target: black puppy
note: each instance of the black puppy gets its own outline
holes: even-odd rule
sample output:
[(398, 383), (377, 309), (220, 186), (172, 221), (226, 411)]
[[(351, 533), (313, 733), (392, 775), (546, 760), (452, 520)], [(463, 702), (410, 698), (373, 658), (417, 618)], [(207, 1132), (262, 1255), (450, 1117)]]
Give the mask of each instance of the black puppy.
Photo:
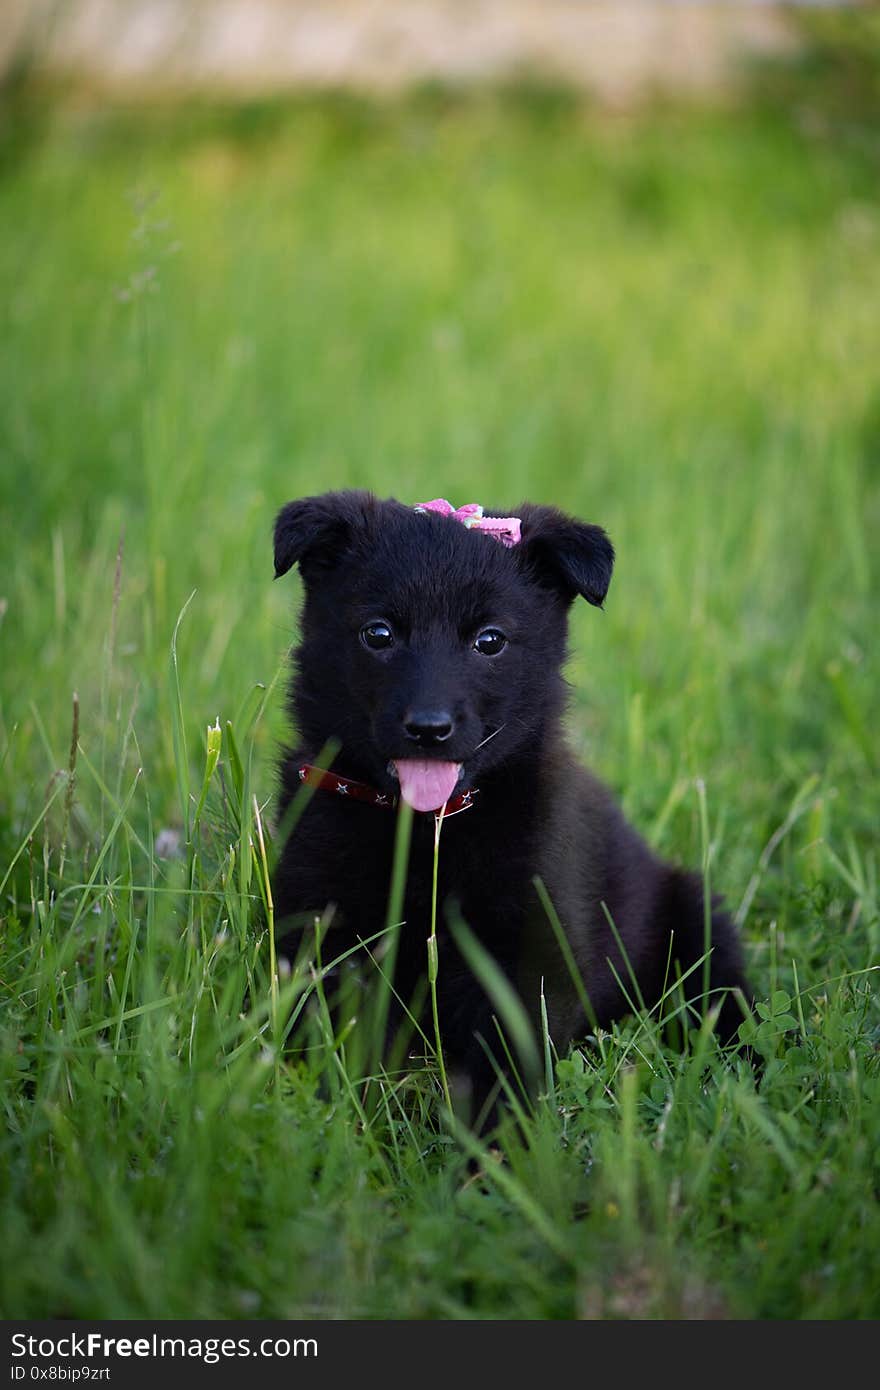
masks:
[[(578, 594), (599, 607), (609, 586), (615, 552), (604, 531), (544, 506), (523, 505), (517, 517), (494, 522), (434, 503), (427, 512), (360, 492), (339, 492), (290, 502), (275, 523), (275, 576), (299, 563), (306, 594), (290, 700), (300, 742), (281, 762), (280, 818), (303, 781), (313, 781), (316, 790), (280, 857), (273, 893), (281, 933), (335, 904), (332, 955), (382, 929), (387, 909), (398, 797), (416, 810), (394, 986), (404, 1000), (412, 999), (425, 972), (436, 810), (445, 805), (439, 860), (439, 899), (456, 901), (463, 918), (517, 989), (535, 1019), (542, 981), (552, 1040), (560, 1052), (573, 1040), (626, 1014), (637, 991), (650, 1009), (681, 975), (690, 1001), (703, 995), (705, 936), (703, 880), (659, 861), (623, 817), (606, 788), (576, 764), (561, 735), (568, 609)], [(439, 933), (439, 1017), (445, 1053), (470, 1075), (477, 1108), (495, 1083), (493, 1007), (440, 922)], [(735, 932), (728, 915), (712, 907), (708, 1002), (721, 1004), (717, 1031), (724, 1041), (734, 1036), (743, 1014), (733, 991), (748, 993)], [(588, 1016), (536, 889), (534, 878), (542, 879), (564, 930), (592, 1007)], [(312, 766), (323, 747), (334, 738), (339, 746), (330, 775)]]

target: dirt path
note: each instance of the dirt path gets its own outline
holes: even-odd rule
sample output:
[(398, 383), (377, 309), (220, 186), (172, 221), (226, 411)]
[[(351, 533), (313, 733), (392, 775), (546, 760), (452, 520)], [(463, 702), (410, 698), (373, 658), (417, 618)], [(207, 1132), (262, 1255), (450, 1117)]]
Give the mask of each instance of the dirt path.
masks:
[(652, 89), (711, 90), (732, 81), (741, 57), (784, 50), (795, 42), (781, 6), (770, 2), (710, 3), (698, 0), (123, 0), (4, 0), (0, 7), (0, 72), (30, 33), (35, 39), (41, 66), (75, 72), (112, 85), (227, 88), (253, 91), (284, 86), (335, 85), (387, 90), (426, 80), (468, 81), (507, 78), (525, 73), (560, 78), (592, 91), (601, 100), (617, 104)]

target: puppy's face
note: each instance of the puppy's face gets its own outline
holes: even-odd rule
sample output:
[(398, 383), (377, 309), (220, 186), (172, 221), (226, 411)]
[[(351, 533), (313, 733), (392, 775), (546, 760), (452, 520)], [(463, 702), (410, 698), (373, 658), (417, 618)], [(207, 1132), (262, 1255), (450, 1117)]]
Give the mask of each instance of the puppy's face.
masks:
[(300, 737), (315, 752), (332, 737), (340, 741), (339, 767), (388, 791), (397, 791), (419, 811), (436, 809), (462, 787), (478, 785), (481, 775), (534, 743), (546, 721), (561, 708), (567, 608), (577, 593), (600, 605), (609, 583), (614, 554), (604, 532), (542, 507), (522, 507), (522, 541), (509, 549), (485, 532), (467, 529), (453, 518), (419, 513), (394, 501), (382, 502), (365, 493), (335, 493), (288, 504), (278, 516), (275, 533), (276, 574), (299, 562), (306, 591), (293, 701)]

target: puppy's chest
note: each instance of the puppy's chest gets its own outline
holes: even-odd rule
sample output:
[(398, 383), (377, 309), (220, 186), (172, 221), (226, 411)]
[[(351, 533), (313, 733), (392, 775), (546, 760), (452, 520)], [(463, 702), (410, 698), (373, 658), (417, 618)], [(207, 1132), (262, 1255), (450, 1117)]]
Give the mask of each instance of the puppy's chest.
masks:
[[(393, 867), (396, 818), (371, 808), (343, 808), (333, 815), (308, 818), (288, 847), (285, 879), (290, 886), (288, 910), (322, 912), (328, 903), (335, 903), (338, 921), (361, 933), (382, 929), (387, 917)], [(438, 926), (442, 929), (447, 905), (456, 904), (462, 915), (477, 931), (521, 912), (529, 885), (528, 858), (520, 846), (492, 834), (492, 826), (481, 823), (465, 824), (470, 813), (465, 812), (442, 828), (437, 863)], [(435, 854), (433, 818), (423, 818), (413, 824), (402, 914), (409, 925), (430, 929)]]

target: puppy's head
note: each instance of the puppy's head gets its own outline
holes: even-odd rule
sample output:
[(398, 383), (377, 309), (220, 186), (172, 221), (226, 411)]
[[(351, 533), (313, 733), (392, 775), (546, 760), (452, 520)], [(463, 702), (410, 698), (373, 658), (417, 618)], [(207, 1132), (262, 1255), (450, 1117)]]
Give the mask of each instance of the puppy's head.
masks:
[(487, 532), (467, 528), (453, 517), (427, 513), (362, 492), (337, 492), (290, 502), (279, 512), (275, 526), (275, 577), (299, 565), (305, 589), (301, 642), (297, 650), (292, 704), (303, 744), (316, 751), (332, 737), (340, 741), (339, 766), (385, 790), (396, 790), (419, 811), (436, 810), (460, 787), (477, 785), (482, 774), (533, 746), (562, 706), (567, 611), (577, 595), (600, 607), (609, 587), (614, 555), (605, 532), (544, 506), (521, 506), (521, 541), (509, 549)]

